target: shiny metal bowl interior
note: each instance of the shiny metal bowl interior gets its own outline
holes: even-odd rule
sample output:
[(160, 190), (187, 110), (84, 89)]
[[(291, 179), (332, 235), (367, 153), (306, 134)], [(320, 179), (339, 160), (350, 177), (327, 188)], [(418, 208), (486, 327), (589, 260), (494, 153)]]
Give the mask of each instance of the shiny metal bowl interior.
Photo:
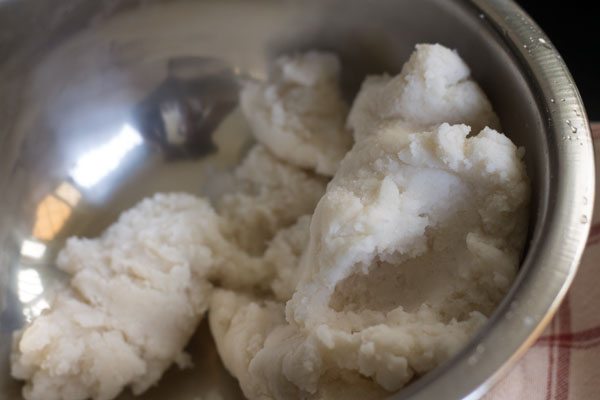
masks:
[[(233, 0), (224, 1), (62, 0), (0, 2), (0, 398), (20, 399), (20, 385), (8, 377), (11, 333), (42, 308), (46, 298), (65, 278), (54, 268), (54, 258), (68, 235), (97, 235), (123, 211), (154, 191), (184, 191), (211, 196), (219, 192), (219, 178), (234, 167), (251, 142), (246, 125), (235, 110), (235, 96), (231, 84), (237, 76), (265, 76), (269, 60), (282, 53), (315, 48), (336, 51), (343, 61), (343, 89), (350, 100), (367, 73), (397, 72), (417, 42), (437, 42), (458, 49), (493, 102), (508, 136), (526, 149), (526, 162), (533, 189), (530, 239), (516, 284), (484, 330), (456, 357), (403, 390), (396, 398), (478, 398), (539, 334), (555, 310), (572, 279), (587, 236), (592, 207), (594, 183), (592, 146), (585, 111), (570, 75), (546, 35), (511, 1), (386, 0), (372, 1), (348, 0), (306, 1)], [(190, 344), (196, 367), (185, 372), (170, 370), (159, 386), (139, 398), (181, 400), (214, 395), (226, 399), (242, 398), (235, 382), (222, 368), (204, 324)], [(159, 123), (164, 101), (177, 101), (182, 94), (194, 104), (185, 116), (192, 138), (169, 141)]]

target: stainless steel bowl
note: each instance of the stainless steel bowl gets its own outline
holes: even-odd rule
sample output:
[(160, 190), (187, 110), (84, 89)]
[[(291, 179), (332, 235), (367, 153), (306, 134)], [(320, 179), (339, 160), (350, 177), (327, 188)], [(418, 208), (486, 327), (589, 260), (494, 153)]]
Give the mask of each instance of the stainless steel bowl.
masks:
[[(416, 42), (437, 42), (458, 49), (493, 102), (507, 135), (526, 148), (526, 160), (533, 187), (531, 227), (527, 251), (516, 283), (486, 327), (460, 354), (403, 390), (394, 398), (433, 399), (478, 398), (525, 352), (551, 318), (573, 278), (587, 237), (594, 195), (593, 148), (584, 107), (569, 72), (550, 41), (522, 10), (510, 1), (387, 0), (371, 1), (348, 0), (306, 1), (233, 0), (229, 1), (59, 0), (0, 0), (0, 398), (19, 399), (20, 385), (8, 376), (11, 333), (43, 308), (49, 292), (64, 279), (54, 266), (54, 257), (69, 235), (97, 235), (123, 210), (156, 191), (183, 190), (211, 196), (217, 193), (220, 174), (234, 167), (249, 143), (247, 128), (235, 110), (235, 77), (242, 75), (264, 76), (269, 59), (283, 52), (315, 48), (337, 51), (343, 62), (343, 86), (350, 100), (366, 73), (397, 72)], [(185, 372), (170, 371), (159, 386), (140, 398), (180, 400), (202, 396), (241, 397), (235, 381), (223, 370), (204, 325), (191, 343), (196, 367)]]

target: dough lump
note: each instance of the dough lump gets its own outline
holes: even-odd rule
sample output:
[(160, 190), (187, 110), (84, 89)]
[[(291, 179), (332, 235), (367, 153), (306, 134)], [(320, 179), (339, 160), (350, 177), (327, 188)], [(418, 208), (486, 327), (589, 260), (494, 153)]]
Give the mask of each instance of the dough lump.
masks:
[(213, 242), (220, 238), (218, 217), (207, 202), (186, 194), (159, 194), (143, 201), (125, 213), (98, 239), (71, 238), (58, 256), (58, 267), (71, 276), (69, 289), (59, 294), (49, 308), (15, 337), (12, 359), (12, 375), (28, 381), (22, 391), (27, 400), (93, 399), (97, 400), (112, 399), (128, 385), (138, 395), (157, 382), (173, 361), (185, 366), (188, 361), (183, 349), (207, 309), (211, 286), (206, 279), (215, 265)]
[(475, 134), (485, 127), (499, 128), (499, 121), (488, 99), (479, 86), (471, 77), (469, 68), (456, 52), (438, 44), (419, 44), (398, 75), (393, 77), (387, 75), (367, 77), (352, 106), (347, 122), (357, 141), (384, 127), (392, 125), (401, 126), (407, 131), (417, 132), (431, 129), (444, 122), (452, 124), (463, 123), (470, 126)]
[(235, 171), (235, 191), (225, 194), (217, 204), (218, 213), (227, 221), (225, 229), (229, 238), (242, 249), (252, 255), (262, 255), (268, 243), (280, 229), (290, 226), (302, 215), (310, 214), (325, 191), (327, 181), (323, 178), (277, 159), (263, 145), (255, 145)]
[(333, 176), (340, 161), (352, 145), (352, 137), (344, 125), (347, 113), (347, 106), (342, 98), (338, 84), (340, 69), (339, 59), (333, 54), (313, 51), (307, 53), (280, 57), (275, 64), (274, 72), (267, 82), (247, 82), (241, 92), (240, 104), (257, 140), (272, 151), (277, 157), (299, 167), (309, 169), (326, 176)]
[(382, 398), (435, 367), (456, 353), (483, 324), (506, 292), (515, 276), (526, 229), (528, 183), (520, 151), (503, 135), (488, 128), (470, 138), (468, 126), (443, 124), (432, 131), (409, 134), (401, 129), (384, 130), (359, 142), (344, 160), (312, 217), (308, 246), (300, 257), (292, 257), (299, 282), (289, 302), (262, 299), (236, 293), (219, 291), (212, 297), (210, 323), (220, 353), (228, 369), (237, 377), (246, 396), (251, 399), (323, 398), (332, 387), (345, 388), (344, 399), (360, 393), (357, 398)]

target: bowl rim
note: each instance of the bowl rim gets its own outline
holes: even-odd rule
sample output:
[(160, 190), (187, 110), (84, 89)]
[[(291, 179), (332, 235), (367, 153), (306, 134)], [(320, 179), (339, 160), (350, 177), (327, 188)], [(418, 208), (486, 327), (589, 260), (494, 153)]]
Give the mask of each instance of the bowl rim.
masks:
[[(540, 27), (512, 0), (467, 0), (454, 2), (475, 18), (482, 19), (509, 50), (532, 92), (536, 95), (537, 106), (542, 117), (543, 127), (550, 142), (556, 149), (556, 159), (549, 158), (550, 177), (548, 207), (532, 240), (523, 264), (524, 273), (520, 273), (512, 288), (486, 325), (466, 347), (451, 359), (392, 397), (398, 400), (409, 398), (419, 400), (447, 398), (452, 399), (478, 399), (493, 387), (516, 363), (540, 335), (557, 311), (573, 280), (583, 253), (589, 232), (594, 200), (595, 184), (594, 152), (591, 131), (583, 103), (574, 81), (560, 55)], [(577, 127), (577, 140), (565, 140), (572, 135), (573, 126)]]

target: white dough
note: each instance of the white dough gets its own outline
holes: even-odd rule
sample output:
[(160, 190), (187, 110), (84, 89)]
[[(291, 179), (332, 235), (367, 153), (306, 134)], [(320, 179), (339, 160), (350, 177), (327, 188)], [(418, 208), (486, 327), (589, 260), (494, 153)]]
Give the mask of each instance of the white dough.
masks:
[[(339, 341), (344, 347), (357, 349), (358, 354), (354, 360), (340, 359), (340, 363), (351, 365), (389, 390), (398, 389), (415, 374), (426, 372), (458, 350), (489, 315), (508, 289), (515, 276), (525, 236), (529, 190), (521, 153), (505, 136), (488, 128), (470, 139), (468, 126), (443, 124), (432, 132), (407, 134), (401, 129), (389, 129), (361, 140), (348, 155), (316, 208), (311, 224), (310, 241), (301, 263), (301, 281), (287, 307), (288, 320), (305, 331), (319, 330), (330, 342), (333, 353)], [(382, 357), (391, 359), (386, 362), (377, 362)]]
[(70, 239), (58, 258), (58, 267), (71, 275), (71, 288), (58, 296), (48, 310), (15, 336), (12, 360), (12, 375), (28, 381), (23, 390), (24, 397), (29, 400), (92, 399), (98, 400), (111, 399), (129, 385), (135, 394), (143, 392), (156, 382), (173, 362), (185, 363), (186, 358), (183, 349), (207, 308), (211, 286), (204, 278), (215, 267), (211, 241), (219, 237), (218, 218), (208, 203), (185, 194), (158, 195), (143, 201), (127, 212), (98, 239)]
[(236, 182), (236, 191), (225, 195), (218, 203), (218, 211), (227, 221), (226, 229), (231, 240), (242, 249), (250, 254), (259, 256), (263, 254), (269, 242), (280, 229), (290, 226), (302, 215), (310, 214), (325, 191), (326, 180), (320, 177), (283, 162), (272, 156), (263, 145), (255, 145), (235, 172)]
[[(236, 174), (244, 190), (223, 197), (223, 217), (218, 216), (207, 202), (189, 195), (156, 195), (128, 211), (98, 239), (70, 239), (58, 259), (58, 266), (71, 275), (71, 289), (60, 294), (47, 312), (15, 336), (12, 360), (13, 377), (30, 381), (23, 390), (26, 399), (112, 399), (128, 385), (139, 394), (156, 382), (173, 362), (185, 363), (184, 347), (206, 310), (212, 280), (231, 288), (256, 288), (276, 286), (276, 291), (289, 298), (296, 283), (288, 254), (297, 257), (308, 240), (308, 216), (297, 219), (303, 214), (312, 212), (325, 187), (324, 180), (276, 160), (258, 145), (250, 153)], [(233, 232), (254, 242), (264, 242), (264, 255), (254, 256), (235, 243)], [(118, 355), (118, 369), (112, 365)]]
[(311, 223), (309, 245), (301, 257), (290, 257), (300, 266), (302, 277), (284, 316), (284, 303), (254, 298), (230, 292), (218, 292), (212, 299), (210, 323), (225, 365), (237, 377), (246, 396), (251, 399), (323, 398), (334, 382), (345, 398), (381, 398), (443, 362), (457, 352), (482, 325), (506, 292), (515, 276), (526, 227), (528, 184), (519, 150), (504, 136), (488, 128), (468, 140), (469, 127), (443, 124), (431, 132), (408, 134), (401, 129), (389, 129), (360, 141), (347, 156), (314, 213)]
[(498, 118), (494, 112), (488, 99), (476, 82), (472, 80), (469, 68), (456, 52), (438, 44), (420, 44), (397, 76), (391, 77), (387, 75), (367, 77), (352, 106), (347, 124), (353, 131), (354, 136), (357, 141), (387, 126), (394, 125), (403, 127), (406, 131), (413, 132), (428, 130), (444, 122), (452, 124), (463, 123), (472, 127), (473, 132), (478, 132), (485, 127), (499, 128)]
[(268, 82), (248, 82), (244, 85), (240, 98), (240, 104), (256, 138), (280, 159), (302, 168), (311, 169), (322, 175), (333, 176), (340, 161), (352, 145), (352, 136), (344, 127), (347, 111), (347, 107), (342, 98), (338, 83), (340, 68), (339, 60), (335, 55), (327, 53), (309, 52), (308, 53), (282, 57), (277, 60), (274, 72)]
[(275, 302), (267, 302), (261, 305), (254, 303), (251, 296), (224, 290), (216, 290), (211, 300), (211, 311), (209, 315), (210, 328), (220, 356), (225, 366), (237, 379), (246, 396), (250, 398), (261, 398), (259, 397), (251, 397), (251, 393), (257, 390), (253, 386), (255, 382), (249, 372), (249, 363), (255, 355), (263, 346), (267, 335), (276, 327), (285, 324), (283, 305)]
[[(408, 134), (402, 129), (387, 129), (358, 143), (345, 159), (312, 217), (309, 245), (303, 255), (290, 257), (301, 269), (301, 281), (287, 307), (287, 316), (284, 320), (283, 302), (263, 301), (230, 292), (217, 292), (212, 301), (210, 323), (225, 365), (237, 377), (246, 396), (251, 399), (323, 398), (334, 382), (345, 398), (381, 398), (443, 362), (459, 350), (482, 325), (506, 292), (515, 275), (526, 227), (528, 184), (520, 151), (504, 136), (488, 128), (468, 140), (469, 127), (443, 124), (431, 132)], [(296, 232), (302, 239), (300, 222)], [(297, 265), (285, 267), (296, 272)]]
[(260, 300), (248, 295), (217, 289), (212, 296), (209, 317), (210, 327), (220, 355), (227, 369), (237, 378), (246, 397), (250, 399), (346, 399), (355, 400), (384, 398), (389, 393), (379, 387), (372, 381), (355, 372), (342, 369), (336, 369), (324, 372), (325, 362), (320, 355), (326, 351), (322, 343), (314, 335), (307, 337), (285, 322), (283, 303)]
[(308, 244), (309, 238), (310, 215), (306, 215), (299, 218), (296, 223), (288, 228), (279, 231), (269, 245), (264, 256), (265, 267), (272, 271), (272, 278), (270, 279), (272, 292), (277, 300), (284, 302), (291, 298), (298, 282), (299, 276), (298, 266), (304, 250)]

